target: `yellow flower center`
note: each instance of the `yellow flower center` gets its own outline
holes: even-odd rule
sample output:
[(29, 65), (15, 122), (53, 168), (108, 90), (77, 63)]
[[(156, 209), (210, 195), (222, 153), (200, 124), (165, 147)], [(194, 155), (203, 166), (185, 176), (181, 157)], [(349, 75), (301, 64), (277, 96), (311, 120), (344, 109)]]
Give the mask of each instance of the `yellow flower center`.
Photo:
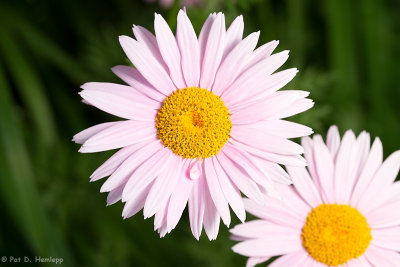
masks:
[(350, 259), (356, 258), (364, 253), (368, 246), (372, 238), (370, 229), (364, 216), (356, 209), (348, 205), (328, 204), (322, 204), (311, 211), (307, 217), (305, 225), (302, 231), (302, 239), (303, 245), (309, 254), (316, 260), (330, 266), (335, 266), (346, 263)]
[(156, 126), (158, 136), (164, 145), (183, 158), (206, 158), (217, 154), (227, 141), (229, 137), (232, 126), (228, 110), (221, 99), (206, 89), (202, 89), (195, 87), (189, 87), (191, 88), (179, 89), (165, 99), (162, 106), (158, 112), (156, 119)]

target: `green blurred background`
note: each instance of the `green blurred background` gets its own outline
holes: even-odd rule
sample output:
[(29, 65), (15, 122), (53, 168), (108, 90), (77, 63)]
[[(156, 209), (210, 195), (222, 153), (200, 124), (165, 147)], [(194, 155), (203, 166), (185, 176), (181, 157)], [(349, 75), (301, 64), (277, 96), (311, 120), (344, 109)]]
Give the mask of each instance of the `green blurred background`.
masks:
[[(132, 24), (142, 25), (153, 30), (153, 12), (161, 13), (174, 29), (179, 5), (177, 0), (171, 8), (161, 8), (157, 3), (147, 4), (140, 0), (90, 1), (53, 1), (49, 0), (1, 1), (0, 3), (0, 244), (0, 256), (62, 257), (66, 266), (244, 266), (246, 259), (232, 253), (227, 227), (221, 225), (218, 239), (210, 243), (204, 233), (199, 242), (191, 235), (186, 210), (177, 228), (162, 240), (153, 229), (153, 219), (143, 220), (141, 213), (127, 220), (121, 219), (122, 203), (106, 207), (106, 194), (99, 193), (102, 182), (89, 183), (89, 175), (112, 153), (78, 154), (78, 145), (71, 142), (72, 135), (94, 124), (117, 119), (82, 103), (78, 93), (80, 84), (90, 81), (120, 81), (109, 71), (113, 65), (129, 64), (118, 42), (118, 35), (131, 35)], [(399, 61), (400, 49), (400, 1), (354, 0), (303, 1), (222, 0), (204, 2), (201, 6), (186, 8), (197, 32), (210, 12), (223, 11), (229, 24), (238, 14), (244, 14), (245, 34), (261, 29), (260, 44), (276, 39), (281, 41), (277, 51), (291, 49), (291, 57), (283, 68), (296, 67), (300, 70), (297, 76), (286, 88), (308, 90), (316, 103), (313, 109), (291, 119), (312, 126), (315, 132), (325, 134), (330, 124), (337, 124), (342, 132), (350, 127), (357, 133), (364, 129), (382, 138), (386, 155), (400, 148), (400, 93), (398, 79), (400, 75)]]

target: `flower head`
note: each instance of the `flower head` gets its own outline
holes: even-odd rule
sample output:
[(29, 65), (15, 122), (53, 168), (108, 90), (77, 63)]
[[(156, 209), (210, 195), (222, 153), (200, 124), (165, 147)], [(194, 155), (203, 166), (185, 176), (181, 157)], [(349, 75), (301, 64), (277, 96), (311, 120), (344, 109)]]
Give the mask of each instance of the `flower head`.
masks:
[(320, 135), (303, 138), (302, 142), (308, 164), (308, 171), (303, 167), (287, 167), (289, 174), (293, 181), (293, 186), (276, 188), (284, 195), (283, 201), (279, 202), (272, 199), (264, 206), (260, 205), (252, 200), (245, 200), (246, 209), (260, 219), (237, 226), (231, 230), (232, 238), (242, 242), (232, 247), (235, 252), (249, 257), (248, 267), (263, 262), (273, 256), (284, 255), (273, 262), (270, 266), (394, 266), (398, 266), (400, 259), (400, 215), (398, 211), (400, 207), (400, 182), (395, 182), (400, 166), (400, 151), (393, 152), (383, 163), (382, 145), (378, 137), (370, 148), (370, 135), (363, 131), (357, 139), (352, 131), (347, 131), (341, 142), (337, 127), (332, 126), (328, 133), (326, 145)]
[(274, 183), (291, 184), (289, 177), (279, 164), (305, 166), (305, 161), (300, 155), (303, 151), (302, 147), (287, 139), (309, 135), (312, 131), (307, 127), (281, 119), (309, 109), (313, 104), (311, 100), (305, 98), (309, 93), (301, 91), (277, 91), (294, 77), (298, 70), (290, 69), (274, 73), (288, 58), (288, 51), (270, 55), (279, 42), (273, 41), (255, 49), (259, 33), (253, 33), (242, 40), (244, 21), (239, 15), (226, 31), (223, 13), (211, 14), (205, 22), (198, 38), (185, 12), (179, 11), (176, 37), (172, 32), (161, 15), (155, 14), (155, 36), (147, 30), (139, 26), (134, 26), (133, 30), (136, 40), (126, 36), (120, 36), (121, 46), (135, 67), (117, 66), (111, 70), (129, 85), (106, 83), (87, 83), (83, 85), (81, 95), (86, 103), (127, 120), (99, 124), (87, 129), (74, 136), (74, 141), (82, 145), (80, 153), (95, 152), (121, 148), (91, 175), (92, 182), (110, 175), (100, 192), (109, 192), (108, 204), (112, 204), (122, 199), (125, 205), (122, 215), (126, 218), (132, 216), (142, 209), (146, 218), (155, 215), (155, 228), (163, 235), (175, 228), (188, 202), (190, 224), (194, 237), (199, 238), (203, 225), (209, 238), (215, 239), (218, 232), (220, 216), (226, 225), (230, 225), (229, 205), (241, 220), (245, 221), (245, 211), (240, 192), (261, 204), (265, 202), (265, 193), (275, 194)]

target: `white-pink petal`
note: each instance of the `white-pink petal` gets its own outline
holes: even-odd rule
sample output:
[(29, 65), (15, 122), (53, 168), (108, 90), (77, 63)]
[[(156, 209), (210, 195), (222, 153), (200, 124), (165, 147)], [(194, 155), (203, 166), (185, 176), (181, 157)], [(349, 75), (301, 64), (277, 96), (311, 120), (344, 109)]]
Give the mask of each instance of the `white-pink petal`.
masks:
[(173, 192), (172, 192), (168, 208), (167, 223), (167, 228), (168, 232), (175, 228), (175, 227), (179, 221), (188, 201), (190, 195), (192, 191), (192, 187), (194, 183), (189, 177), (188, 172), (189, 160), (186, 160), (183, 164), (183, 166), (179, 175), (178, 181)]
[(157, 61), (163, 68), (166, 71), (168, 71), (168, 68), (163, 59), (160, 52), (156, 38), (150, 31), (143, 27), (135, 25), (133, 25), (133, 30), (132, 28), (135, 37), (137, 41), (144, 45), (154, 57)]
[(372, 229), (371, 232), (372, 237), (371, 244), (372, 244), (381, 248), (386, 249), (387, 249), (399, 252), (400, 250), (400, 226), (394, 226), (396, 227), (392, 227), (380, 229)]
[(296, 143), (285, 138), (283, 138), (268, 134), (268, 131), (264, 131), (257, 127), (252, 127), (248, 125), (234, 125), (231, 130), (230, 134), (232, 138), (240, 142), (250, 146), (267, 152), (271, 152), (284, 155), (293, 155), (302, 154), (304, 151), (302, 147)]
[(304, 263), (306, 262), (308, 253), (303, 249), (292, 253), (289, 253), (280, 257), (274, 261), (268, 266), (272, 267), (305, 267)]
[[(315, 171), (314, 175), (311, 171), (311, 173), (314, 181), (319, 187), (324, 202), (331, 203), (335, 203), (334, 190), (334, 179), (333, 181), (334, 173), (334, 168), (335, 168), (332, 156), (329, 151), (327, 147), (324, 143), (320, 135), (314, 135), (314, 147), (312, 153), (311, 151), (314, 164)], [(311, 140), (307, 137), (303, 139), (304, 143), (311, 142)], [(309, 170), (310, 172), (311, 162), (309, 166)], [(309, 152), (306, 151), (306, 157)]]
[(262, 60), (270, 56), (275, 48), (278, 46), (279, 42), (280, 41), (274, 40), (262, 45), (255, 50), (253, 52), (249, 58), (248, 62), (245, 67), (244, 70), (246, 70), (257, 64)]
[(164, 61), (168, 67), (170, 76), (175, 85), (179, 88), (185, 88), (186, 86), (183, 77), (181, 65), (181, 57), (179, 49), (175, 38), (170, 28), (167, 23), (161, 15), (155, 14), (154, 28), (159, 49)]
[(154, 121), (156, 114), (156, 110), (161, 107), (161, 103), (138, 93), (129, 86), (107, 83), (87, 83), (81, 86), (84, 90), (79, 93), (83, 99), (87, 101), (92, 105), (104, 111), (113, 115), (128, 119), (147, 121)]
[(374, 246), (369, 246), (369, 247), (365, 253), (365, 256), (371, 264), (372, 266), (393, 267), (398, 267), (399, 265), (400, 259), (400, 255), (396, 250), (396, 252), (379, 248)]
[(245, 221), (246, 215), (244, 205), (241, 196), (240, 192), (237, 188), (230, 180), (220, 165), (216, 157), (213, 157), (212, 160), (214, 168), (215, 171), (222, 191), (223, 192), (226, 199), (238, 218), (243, 222)]
[(133, 145), (127, 146), (119, 150), (107, 160), (99, 167), (96, 169), (90, 177), (92, 179), (89, 181), (93, 182), (110, 175), (115, 172), (118, 167), (130, 156), (136, 151), (145, 145), (145, 143), (139, 143)]
[(336, 157), (336, 155), (340, 145), (340, 136), (338, 128), (336, 125), (334, 125), (330, 127), (328, 131), (326, 140), (326, 144), (334, 160)]
[[(376, 138), (372, 146), (367, 159), (366, 160), (365, 166), (360, 175), (353, 191), (350, 202), (354, 206), (360, 208), (364, 204), (360, 202), (363, 198), (362, 197), (373, 179), (376, 172), (382, 163), (383, 157), (383, 151), (382, 144), (379, 138)], [(366, 197), (365, 200), (369, 200)]]
[(79, 152), (84, 153), (89, 153), (109, 150), (119, 148), (138, 143), (149, 140), (155, 140), (156, 136), (156, 130), (153, 123), (134, 121), (129, 120), (119, 122), (101, 131), (93, 136), (87, 140), (85, 142), (80, 149)]
[(179, 156), (173, 155), (170, 158), (170, 159), (163, 169), (159, 174), (150, 191), (145, 204), (143, 213), (145, 218), (153, 216), (164, 204), (167, 201), (174, 189), (178, 180), (182, 165), (183, 162)]
[(301, 249), (302, 247), (301, 241), (299, 236), (284, 236), (286, 237), (270, 238), (263, 238), (255, 239), (244, 241), (232, 247), (232, 250), (237, 253), (245, 256), (254, 257), (260, 257), (280, 255), (295, 252)]
[(224, 56), (228, 54), (242, 39), (244, 28), (243, 16), (241, 15), (240, 15), (232, 22), (228, 29), (226, 33), (226, 41), (224, 53)]
[(165, 70), (156, 59), (152, 53), (142, 44), (135, 40), (129, 37), (125, 36), (120, 36), (119, 40), (122, 47), (129, 59), (146, 79), (150, 84), (166, 95), (170, 95), (176, 88), (172, 82), (169, 76)]
[(143, 208), (148, 194), (151, 188), (152, 184), (151, 182), (149, 185), (139, 191), (135, 192), (135, 194), (126, 202), (122, 213), (122, 217), (125, 219), (135, 215), (137, 213)]
[(166, 96), (159, 90), (151, 85), (142, 75), (138, 70), (132, 67), (119, 65), (111, 69), (114, 73), (116, 75), (134, 89), (140, 93), (150, 98), (160, 102), (164, 100)]
[(245, 195), (251, 199), (255, 200), (256, 202), (261, 204), (265, 202), (264, 197), (256, 183), (251, 180), (247, 175), (247, 174), (243, 172), (239, 166), (225, 155), (225, 153), (221, 150), (219, 154), (216, 156), (221, 166), (225, 171), (230, 179)]
[[(225, 21), (223, 13), (218, 13), (214, 20), (213, 18), (211, 27), (208, 33), (204, 32), (204, 38), (201, 32), (199, 38), (200, 49), (204, 49), (201, 58), (201, 63), (200, 86), (201, 88), (205, 88), (210, 90), (215, 78), (216, 73), (220, 64), (223, 55), (225, 44)], [(203, 41), (206, 44), (202, 45)]]
[(229, 208), (228, 203), (223, 193), (219, 182), (218, 177), (214, 169), (214, 164), (213, 166), (212, 158), (205, 158), (204, 161), (204, 172), (209, 192), (212, 199), (224, 223), (229, 227), (231, 221)]
[(313, 208), (315, 208), (321, 204), (322, 204), (322, 200), (317, 188), (313, 182), (305, 167), (299, 167), (287, 166), (287, 170), (290, 176), (297, 191), (301, 196), (305, 202), (306, 202)]
[(194, 87), (199, 85), (200, 73), (200, 49), (196, 34), (190, 21), (185, 11), (180, 10), (178, 15), (177, 24), (177, 40), (180, 51), (181, 57), (181, 66), (185, 81), (187, 87)]
[(204, 195), (204, 186), (205, 180), (204, 176), (202, 176), (193, 183), (192, 191), (190, 197), (189, 195), (188, 208), (190, 225), (192, 233), (198, 241), (200, 236), (201, 235), (204, 217), (205, 204)]
[(356, 174), (356, 163), (357, 159), (356, 146), (356, 141), (354, 133), (349, 129), (344, 135), (336, 158), (334, 174), (334, 185), (335, 199), (336, 203), (341, 204), (347, 204), (349, 200), (349, 196), (352, 189), (352, 184), (349, 183), (349, 181), (354, 181), (354, 177)]
[(122, 196), (122, 200), (125, 201), (129, 200), (136, 192), (141, 190), (149, 184), (161, 173), (165, 170), (170, 162), (172, 155), (171, 151), (165, 148), (161, 148), (163, 149), (156, 150), (154, 154), (139, 166), (135, 170), (130, 177), (124, 189)]
[(209, 240), (215, 240), (217, 237), (219, 229), (220, 220), (220, 216), (217, 210), (211, 197), (207, 186), (205, 184), (204, 189), (204, 200), (205, 204), (204, 217), (204, 228)]
[(246, 60), (254, 49), (258, 41), (259, 35), (259, 31), (251, 34), (244, 39), (236, 46), (232, 50), (223, 60), (217, 72), (214, 83), (212, 89), (213, 93), (220, 96), (235, 79), (239, 74), (245, 64)]
[(119, 122), (106, 122), (108, 123), (103, 123), (95, 125), (84, 130), (74, 135), (72, 141), (76, 142), (74, 143), (83, 144), (87, 140), (98, 133), (118, 123)]

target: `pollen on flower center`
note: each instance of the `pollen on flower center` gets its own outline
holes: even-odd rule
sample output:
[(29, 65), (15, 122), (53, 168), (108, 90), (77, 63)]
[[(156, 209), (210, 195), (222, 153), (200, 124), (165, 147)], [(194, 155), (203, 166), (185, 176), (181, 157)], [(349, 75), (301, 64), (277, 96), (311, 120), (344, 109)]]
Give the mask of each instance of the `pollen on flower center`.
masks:
[(309, 254), (316, 260), (330, 266), (335, 266), (343, 264), (349, 260), (357, 257), (363, 254), (369, 245), (372, 238), (370, 229), (364, 216), (356, 209), (348, 205), (330, 204), (322, 204), (311, 211), (307, 217), (305, 225), (302, 231), (302, 239), (303, 245)]
[(227, 141), (229, 137), (232, 126), (228, 110), (221, 99), (213, 93), (205, 89), (194, 87), (179, 89), (165, 99), (162, 106), (158, 112), (156, 119), (156, 124), (157, 134), (164, 145), (183, 158), (206, 158), (217, 154)]

